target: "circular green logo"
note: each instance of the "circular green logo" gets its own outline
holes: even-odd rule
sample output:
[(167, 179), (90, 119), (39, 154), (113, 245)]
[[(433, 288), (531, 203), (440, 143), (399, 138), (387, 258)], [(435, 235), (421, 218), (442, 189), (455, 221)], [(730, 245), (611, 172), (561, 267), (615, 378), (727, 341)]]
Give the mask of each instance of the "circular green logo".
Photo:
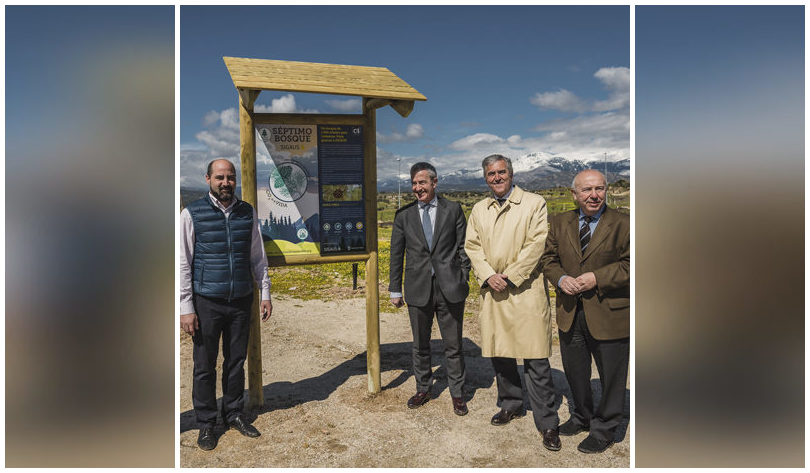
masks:
[(308, 177), (303, 167), (294, 162), (285, 162), (276, 166), (270, 174), (269, 181), (269, 188), (272, 194), (281, 201), (288, 202), (292, 202), (299, 199), (303, 196), (307, 189)]

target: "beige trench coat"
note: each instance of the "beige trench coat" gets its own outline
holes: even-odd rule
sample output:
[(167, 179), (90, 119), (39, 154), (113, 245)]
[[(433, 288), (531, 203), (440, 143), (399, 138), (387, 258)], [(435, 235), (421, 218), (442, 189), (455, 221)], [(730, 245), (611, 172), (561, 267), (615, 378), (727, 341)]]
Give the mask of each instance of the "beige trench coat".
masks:
[[(468, 221), (465, 244), (465, 250), (469, 258), (479, 286), (481, 299), (480, 323), (482, 356), (537, 359), (550, 357), (552, 336), (550, 307), (547, 289), (538, 263), (543, 252), (548, 231), (546, 202), (540, 195), (526, 192), (515, 185), (508, 200), (501, 207), (491, 196), (479, 202), (473, 208)], [(506, 274), (516, 287), (510, 287), (501, 294), (487, 287), (481, 288), (488, 278), (495, 273)]]

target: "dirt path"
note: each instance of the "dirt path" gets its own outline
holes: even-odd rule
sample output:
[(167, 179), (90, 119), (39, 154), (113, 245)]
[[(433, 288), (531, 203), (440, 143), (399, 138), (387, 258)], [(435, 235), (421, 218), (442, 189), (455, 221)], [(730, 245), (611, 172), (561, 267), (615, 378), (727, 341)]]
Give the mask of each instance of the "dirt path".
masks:
[[(181, 434), (180, 459), (182, 467), (629, 467), (630, 435), (625, 422), (621, 429), (622, 440), (600, 455), (581, 455), (575, 447), (587, 434), (562, 438), (562, 451), (552, 453), (544, 449), (530, 413), (502, 427), (490, 426), (489, 419), (497, 411), (495, 377), (489, 360), (480, 357), (477, 317), (464, 319), (464, 348), (467, 370), (468, 416), (460, 417), (453, 414), (444, 368), (441, 340), (435, 323), (433, 336), (434, 398), (421, 408), (412, 411), (404, 405), (416, 388), (410, 369), (411, 332), (406, 311), (381, 314), (381, 352), (382, 392), (374, 397), (367, 392), (365, 349), (365, 299), (352, 299), (330, 302), (304, 301), (281, 296), (274, 299), (274, 315), (262, 326), (265, 408), (250, 415), (263, 436), (249, 440), (233, 430), (225, 431), (221, 423), (216, 428), (220, 443), (214, 451), (205, 452), (196, 447), (197, 429), (191, 402), (191, 344), (188, 336), (181, 336)], [(551, 362), (561, 421), (568, 419), (568, 393), (558, 349), (555, 345)], [(629, 398), (625, 410), (629, 418)]]

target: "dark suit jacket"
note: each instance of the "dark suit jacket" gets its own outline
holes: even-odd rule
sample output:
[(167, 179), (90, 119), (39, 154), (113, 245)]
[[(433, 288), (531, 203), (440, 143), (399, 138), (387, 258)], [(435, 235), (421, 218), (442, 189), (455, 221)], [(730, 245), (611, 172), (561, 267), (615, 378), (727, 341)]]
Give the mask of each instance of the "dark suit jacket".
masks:
[(446, 300), (451, 303), (457, 303), (465, 300), (469, 292), (468, 279), (470, 268), (470, 262), (464, 250), (466, 227), (466, 220), (460, 204), (437, 196), (436, 220), (434, 224), (432, 250), (428, 250), (428, 245), (423, 232), (417, 201), (400, 208), (395, 215), (390, 248), (390, 278), (389, 291), (402, 293), (403, 258), (405, 259), (404, 298), (409, 305), (420, 306), (427, 305), (431, 290), (431, 262), (439, 286)]
[[(630, 222), (629, 217), (610, 208), (606, 208), (583, 255), (580, 249), (579, 236), (578, 209), (553, 216), (541, 263), (545, 277), (556, 287), (559, 280), (563, 275), (575, 277), (590, 271), (594, 273), (598, 285), (593, 289), (582, 293), (582, 301), (588, 327), (592, 336), (600, 341), (630, 337)], [(556, 319), (560, 330), (567, 333), (570, 329), (576, 312), (577, 298), (566, 294), (557, 287), (556, 294)]]

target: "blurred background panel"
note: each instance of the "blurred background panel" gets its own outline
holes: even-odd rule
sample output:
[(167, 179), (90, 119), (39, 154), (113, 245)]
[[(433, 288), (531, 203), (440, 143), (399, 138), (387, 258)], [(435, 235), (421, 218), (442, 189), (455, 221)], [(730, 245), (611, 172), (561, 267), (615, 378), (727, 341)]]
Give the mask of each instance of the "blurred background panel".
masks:
[(728, 467), (804, 466), (804, 243), (805, 69), (804, 6), (684, 6), (674, 7), (640, 6), (635, 8), (635, 139), (635, 413), (635, 466)]
[(174, 466), (174, 251), (173, 224), (176, 211), (174, 193), (174, 6), (101, 7), (7, 6), (5, 10), (5, 186), (5, 316), (5, 466), (79, 467)]

